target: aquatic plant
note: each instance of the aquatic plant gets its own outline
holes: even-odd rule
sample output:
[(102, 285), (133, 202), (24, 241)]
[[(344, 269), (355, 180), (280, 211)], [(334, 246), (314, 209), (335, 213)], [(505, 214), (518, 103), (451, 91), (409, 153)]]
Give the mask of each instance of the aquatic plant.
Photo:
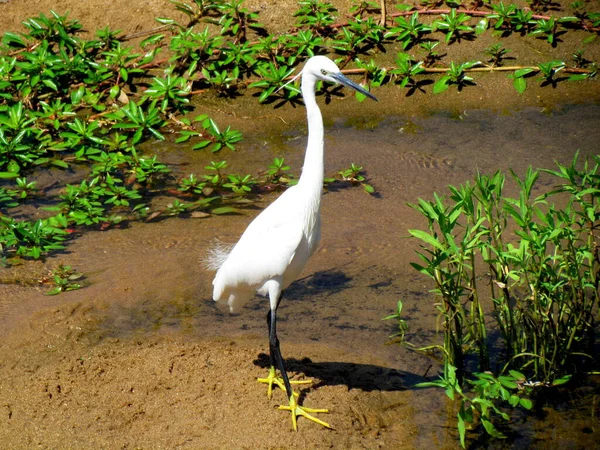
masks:
[(84, 275), (75, 271), (71, 266), (59, 264), (56, 268), (48, 272), (47, 276), (43, 277), (40, 281), (41, 284), (54, 286), (45, 292), (45, 295), (51, 296), (64, 292), (80, 289), (83, 285), (79, 283), (84, 277)]
[[(413, 207), (427, 220), (427, 230), (411, 229), (409, 234), (421, 242), (421, 250), (417, 252), (420, 262), (410, 264), (433, 281), (439, 301), (436, 305), (442, 322), (443, 343), (421, 348), (428, 351), (439, 350), (444, 364), (443, 374), (439, 380), (421, 385), (443, 387), (450, 398), (456, 393), (462, 399), (457, 423), (464, 447), (465, 422), (471, 421), (475, 411), (489, 434), (501, 438), (491, 423), (489, 414), (492, 410), (504, 417), (490, 401), (500, 399), (529, 408), (531, 403), (516, 399), (500, 388), (514, 388), (517, 382), (542, 388), (564, 383), (572, 376), (598, 367), (594, 356), (595, 316), (600, 300), (600, 260), (598, 226), (600, 222), (600, 156), (592, 157), (580, 165), (576, 154), (570, 165), (557, 164), (557, 170), (542, 170), (553, 176), (558, 185), (553, 191), (536, 197), (532, 193), (541, 171), (530, 169), (521, 177), (511, 171), (512, 177), (519, 189), (518, 197), (508, 197), (505, 192), (505, 174), (499, 171), (491, 176), (478, 174), (473, 185), (468, 182), (457, 187), (449, 186), (450, 194), (446, 198), (435, 193), (432, 201), (420, 199)], [(568, 195), (566, 206), (559, 207), (550, 202), (557, 194)], [(501, 352), (490, 355), (492, 346), (491, 329), (501, 337), (494, 345)], [(462, 390), (465, 383), (473, 385), (475, 392), (466, 397)], [(473, 364), (477, 364), (477, 370), (470, 376)], [(484, 375), (494, 369), (495, 375)], [(487, 316), (491, 311), (493, 324)]]

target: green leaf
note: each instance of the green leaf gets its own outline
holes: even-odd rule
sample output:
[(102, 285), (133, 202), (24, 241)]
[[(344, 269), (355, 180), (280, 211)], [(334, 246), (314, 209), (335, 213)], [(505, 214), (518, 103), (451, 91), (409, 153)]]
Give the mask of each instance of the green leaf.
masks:
[(568, 81), (580, 81), (585, 80), (588, 78), (588, 74), (575, 74), (570, 76), (569, 75)]
[(2, 179), (15, 178), (19, 176), (19, 174), (18, 173), (10, 172), (0, 172), (0, 178)]
[(356, 98), (358, 102), (362, 102), (366, 99), (366, 95), (363, 94), (357, 91), (355, 91), (355, 98)]
[(408, 230), (412, 236), (417, 238), (438, 249), (443, 251), (444, 249), (443, 245), (436, 239), (432, 236), (426, 232), (421, 230), (414, 229), (412, 230)]
[(558, 19), (558, 22), (561, 23), (577, 23), (581, 21), (581, 19), (577, 17), (573, 16), (566, 16)]
[(51, 80), (46, 79), (42, 80), (42, 83), (48, 87), (54, 90), (54, 91), (58, 91), (58, 87), (57, 86), (52, 80)]
[(237, 209), (232, 207), (219, 207), (214, 209), (210, 210), (210, 213), (215, 215), (230, 214), (238, 214), (241, 212)]
[(59, 294), (61, 291), (62, 293), (62, 288), (58, 286), (57, 286), (45, 292), (44, 295), (51, 296)]
[(434, 94), (438, 94), (443, 92), (449, 88), (449, 84), (450, 78), (449, 76), (444, 76), (438, 80), (434, 85), (433, 88), (433, 92)]
[(69, 167), (68, 163), (62, 160), (56, 159), (57, 160), (52, 160), (51, 163), (52, 164), (58, 167), (65, 168), (63, 169), (68, 169)]
[(509, 374), (514, 378), (518, 380), (524, 381), (526, 378), (522, 373), (515, 370), (509, 370)]
[(506, 438), (506, 436), (497, 430), (490, 420), (482, 415), (481, 420), (481, 422), (483, 425), (487, 433), (491, 436), (497, 438)]
[(511, 389), (515, 389), (517, 388), (517, 384), (513, 381), (512, 382), (512, 378), (504, 376), (500, 376), (499, 375), (498, 380), (501, 384), (507, 388)]
[(415, 384), (414, 386), (419, 388), (424, 387), (439, 387), (444, 388), (446, 387), (446, 383), (442, 381), (432, 381), (430, 382), (423, 382)]
[(527, 86), (526, 81), (523, 77), (515, 77), (513, 83), (513, 85), (518, 93), (519, 94), (523, 94), (525, 91)]
[(533, 404), (531, 400), (527, 398), (520, 398), (519, 401), (520, 406), (521, 406), (526, 409), (529, 410), (532, 408)]
[(516, 70), (512, 76), (516, 78), (519, 77), (523, 77), (535, 71), (535, 69), (527, 68), (522, 69)]
[(8, 172), (15, 173), (15, 174), (19, 173), (20, 169), (20, 167), (18, 163), (16, 161), (12, 160), (10, 160), (7, 166)]
[(198, 150), (206, 147), (212, 143), (212, 141), (208, 140), (204, 140), (206, 141), (202, 141), (196, 144), (191, 148), (194, 150)]
[(460, 441), (462, 449), (463, 448), (465, 448), (465, 439), (466, 429), (464, 417), (464, 409), (461, 404), (461, 409), (458, 413), (457, 415), (458, 417), (457, 428), (459, 432)]
[(109, 93), (109, 97), (112, 99), (115, 99), (119, 93), (120, 89), (121, 88), (117, 85), (115, 85), (110, 89)]
[(556, 386), (561, 385), (566, 383), (571, 379), (571, 375), (567, 375), (560, 378), (554, 380), (553, 379), (552, 386)]
[(486, 18), (482, 18), (477, 24), (475, 28), (475, 34), (478, 35), (479, 35), (483, 33), (487, 30), (488, 26), (488, 19)]

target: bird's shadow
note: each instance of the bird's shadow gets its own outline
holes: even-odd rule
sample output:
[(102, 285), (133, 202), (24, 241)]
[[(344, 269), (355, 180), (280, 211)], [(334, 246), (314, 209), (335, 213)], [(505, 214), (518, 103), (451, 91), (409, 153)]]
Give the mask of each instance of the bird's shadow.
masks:
[(285, 297), (289, 299), (300, 299), (313, 296), (317, 293), (324, 294), (331, 294), (339, 292), (350, 287), (352, 278), (336, 268), (322, 271), (318, 271), (311, 275), (295, 281), (285, 290)]
[[(334, 269), (320, 271), (293, 282), (284, 292), (283, 296), (286, 301), (307, 300), (315, 297), (315, 295), (330, 295), (341, 291), (350, 287), (350, 283), (353, 278), (347, 276), (344, 272)], [(254, 310), (260, 310), (264, 308), (264, 302), (251, 302), (244, 307)]]
[[(399, 391), (408, 389), (424, 379), (411, 373), (375, 365), (343, 362), (314, 362), (307, 357), (300, 360), (288, 357), (285, 361), (288, 373), (294, 372), (303, 374), (314, 381), (311, 387), (342, 385), (347, 386), (348, 390), (353, 389), (358, 389), (369, 392), (374, 391)], [(268, 355), (261, 352), (253, 364), (267, 370), (270, 366), (270, 359)]]

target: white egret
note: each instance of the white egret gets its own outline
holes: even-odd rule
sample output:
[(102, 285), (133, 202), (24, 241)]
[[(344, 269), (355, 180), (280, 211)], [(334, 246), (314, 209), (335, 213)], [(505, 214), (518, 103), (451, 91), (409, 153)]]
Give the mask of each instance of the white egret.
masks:
[[(324, 173), (324, 129), (321, 113), (315, 98), (315, 85), (320, 80), (347, 86), (375, 100), (374, 96), (342, 74), (334, 62), (324, 56), (314, 56), (308, 60), (297, 78), (302, 76), (301, 89), (307, 113), (308, 125), (308, 140), (302, 173), (298, 183), (287, 190), (251, 222), (237, 243), (231, 249), (215, 248), (209, 258), (209, 265), (218, 270), (213, 281), (213, 300), (227, 302), (232, 312), (256, 294), (270, 297), (270, 310), (267, 316), (271, 365), (268, 376), (257, 380), (268, 384), (269, 399), (274, 384), (285, 390), (290, 404), (278, 408), (291, 411), (293, 428), (297, 430), (297, 416), (302, 416), (330, 428), (328, 424), (309, 414), (329, 411), (321, 409), (312, 409), (299, 406), (286, 371), (276, 332), (276, 312), (284, 291), (299, 275), (319, 243), (321, 221), (320, 212)], [(276, 377), (276, 368), (280, 371), (281, 377)]]

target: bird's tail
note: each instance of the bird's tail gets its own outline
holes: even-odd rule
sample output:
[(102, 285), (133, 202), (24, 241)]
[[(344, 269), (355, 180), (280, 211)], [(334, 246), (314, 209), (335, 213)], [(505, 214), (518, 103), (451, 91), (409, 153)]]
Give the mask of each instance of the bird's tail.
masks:
[(201, 258), (201, 262), (204, 267), (208, 270), (213, 271), (217, 271), (225, 261), (229, 255), (231, 251), (235, 244), (227, 244), (215, 239), (210, 245), (205, 255)]

